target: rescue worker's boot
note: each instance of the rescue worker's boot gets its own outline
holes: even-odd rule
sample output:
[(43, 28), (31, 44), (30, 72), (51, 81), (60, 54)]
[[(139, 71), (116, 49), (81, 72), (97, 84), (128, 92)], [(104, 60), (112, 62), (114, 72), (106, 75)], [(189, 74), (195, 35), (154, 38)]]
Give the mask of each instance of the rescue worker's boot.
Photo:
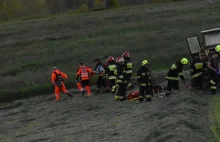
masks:
[(90, 96), (91, 94), (90, 86), (85, 86), (87, 92), (87, 96)]
[(120, 101), (125, 101), (126, 99), (126, 97), (124, 96), (120, 96)]
[(67, 95), (72, 98), (73, 97), (71, 93), (67, 92), (66, 93)]
[(116, 95), (115, 95), (114, 99), (115, 101), (119, 101), (120, 100), (120, 96)]
[(95, 93), (95, 94), (99, 94), (100, 93), (100, 89), (98, 87)]
[(139, 102), (143, 102), (144, 98), (141, 94), (139, 97)]
[(60, 95), (59, 94), (55, 94), (56, 100), (56, 101), (60, 101)]
[(169, 92), (171, 91), (167, 91), (165, 95), (167, 96), (165, 97), (169, 97), (171, 93)]
[(146, 102), (148, 102), (152, 101), (152, 96), (150, 95), (146, 95)]
[(82, 94), (83, 97), (85, 95), (86, 91), (84, 88), (81, 92)]

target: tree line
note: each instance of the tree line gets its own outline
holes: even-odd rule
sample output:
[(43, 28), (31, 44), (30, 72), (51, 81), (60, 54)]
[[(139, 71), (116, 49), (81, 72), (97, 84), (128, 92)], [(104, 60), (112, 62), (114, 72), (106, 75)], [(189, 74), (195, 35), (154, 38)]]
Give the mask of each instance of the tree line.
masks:
[(55, 14), (69, 11), (73, 11), (83, 6), (83, 7), (89, 9), (87, 10), (97, 9), (114, 8), (112, 7), (125, 6), (136, 5), (155, 2), (176, 1), (174, 0), (0, 0), (0, 21), (5, 20), (18, 19), (22, 17), (38, 17), (45, 16), (51, 14)]

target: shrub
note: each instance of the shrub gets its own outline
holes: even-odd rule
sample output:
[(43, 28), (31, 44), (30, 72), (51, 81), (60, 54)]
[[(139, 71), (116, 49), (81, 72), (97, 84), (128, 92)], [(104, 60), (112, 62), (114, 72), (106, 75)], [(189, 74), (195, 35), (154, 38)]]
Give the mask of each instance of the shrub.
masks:
[(115, 8), (120, 6), (119, 2), (117, 1), (119, 0), (109, 0), (107, 4), (109, 8)]

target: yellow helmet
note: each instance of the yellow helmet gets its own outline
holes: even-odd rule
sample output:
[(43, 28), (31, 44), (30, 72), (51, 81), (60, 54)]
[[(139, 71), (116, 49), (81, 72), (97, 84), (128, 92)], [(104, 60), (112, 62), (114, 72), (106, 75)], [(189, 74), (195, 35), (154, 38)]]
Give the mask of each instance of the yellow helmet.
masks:
[(143, 60), (142, 62), (142, 66), (146, 65), (147, 63), (148, 65), (148, 61), (147, 60)]
[(215, 48), (216, 52), (220, 52), (220, 45), (217, 45)]
[(182, 58), (181, 61), (181, 63), (185, 65), (188, 64), (188, 59), (184, 58)]

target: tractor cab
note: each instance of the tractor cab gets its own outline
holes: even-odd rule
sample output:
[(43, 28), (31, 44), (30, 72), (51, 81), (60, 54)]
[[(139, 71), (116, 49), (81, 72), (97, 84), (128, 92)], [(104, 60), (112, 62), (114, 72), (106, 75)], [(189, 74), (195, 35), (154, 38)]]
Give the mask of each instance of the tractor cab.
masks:
[(216, 29), (212, 29), (201, 31), (201, 32), (200, 36), (201, 40), (199, 40), (199, 36), (197, 35), (189, 37), (186, 39), (187, 41), (190, 52), (191, 55), (194, 60), (195, 55), (196, 56), (199, 56), (201, 60), (206, 61), (207, 61), (210, 56), (214, 53), (215, 53), (215, 47), (220, 44), (220, 28), (214, 28)]

